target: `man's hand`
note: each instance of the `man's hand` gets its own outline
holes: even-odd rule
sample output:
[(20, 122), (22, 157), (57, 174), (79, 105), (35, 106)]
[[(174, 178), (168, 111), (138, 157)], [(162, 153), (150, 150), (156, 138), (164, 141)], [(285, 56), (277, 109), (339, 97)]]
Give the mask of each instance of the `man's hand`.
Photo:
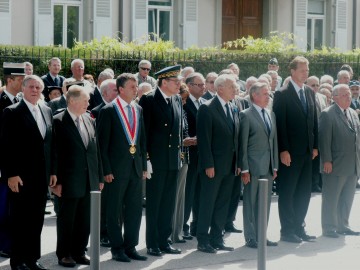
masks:
[(143, 171), (142, 179), (145, 180), (147, 177), (147, 171)]
[(208, 168), (205, 170), (206, 174), (209, 178), (214, 178), (215, 174), (215, 171), (213, 166), (212, 168)]
[(312, 158), (313, 159), (318, 156), (318, 149), (313, 149)]
[(99, 183), (99, 190), (102, 191), (104, 187), (104, 183)]
[(284, 151), (280, 153), (280, 158), (282, 163), (287, 166), (290, 166), (291, 161), (291, 157), (288, 151)]
[(23, 182), (19, 176), (16, 176), (8, 178), (8, 185), (12, 192), (18, 193), (19, 191), (19, 185), (22, 186), (23, 186)]
[(250, 181), (250, 173), (248, 172), (243, 173), (241, 174), (241, 178), (244, 184), (245, 185), (249, 183)]
[(237, 168), (236, 171), (236, 176), (240, 175), (241, 171), (241, 168)]
[(273, 172), (273, 181), (277, 176), (277, 171), (275, 169)]
[(113, 174), (109, 174), (109, 175), (104, 176), (104, 181), (108, 183), (111, 183), (112, 182), (114, 178)]
[(56, 196), (61, 197), (62, 189), (62, 185), (60, 184), (56, 185), (55, 187), (51, 188), (52, 194), (53, 192)]
[(56, 175), (52, 175), (50, 176), (50, 180), (49, 187), (51, 188), (55, 187), (57, 182), (57, 176)]
[(324, 169), (323, 167), (324, 172), (328, 174), (332, 172), (332, 162), (324, 162)]

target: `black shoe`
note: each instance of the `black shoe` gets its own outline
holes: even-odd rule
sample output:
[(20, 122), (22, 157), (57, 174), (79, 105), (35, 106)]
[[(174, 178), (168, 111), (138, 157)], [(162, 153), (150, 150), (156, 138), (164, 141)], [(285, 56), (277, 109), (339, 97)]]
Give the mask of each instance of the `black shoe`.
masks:
[(161, 252), (159, 248), (148, 248), (147, 250), (147, 254), (153, 256), (161, 257), (162, 256)]
[(276, 242), (272, 242), (274, 241), (267, 240), (266, 245), (269, 246), (278, 246), (278, 243)]
[(38, 262), (37, 261), (32, 263), (27, 263), (26, 265), (32, 270), (49, 270), (43, 266)]
[(75, 257), (72, 258), (75, 260), (76, 264), (86, 265), (90, 265), (90, 260), (88, 256), (84, 255), (83, 256)]
[(107, 236), (105, 236), (101, 238), (100, 242), (100, 246), (105, 247), (111, 247), (110, 241)]
[(3, 250), (1, 251), (0, 252), (0, 257), (6, 258), (10, 258), (10, 251), (7, 251)]
[(176, 249), (174, 248), (169, 244), (168, 246), (161, 248), (160, 247), (160, 251), (163, 253), (170, 254), (181, 254), (181, 250), (180, 249)]
[(175, 243), (186, 243), (186, 240), (182, 239), (177, 239), (179, 240), (175, 240)]
[(148, 257), (140, 255), (136, 250), (135, 248), (130, 250), (125, 251), (125, 253), (130, 259), (142, 261), (146, 261)]
[(183, 234), (183, 239), (190, 240), (194, 239), (193, 238), (193, 235), (192, 237), (188, 231), (184, 231)]
[(171, 245), (173, 244), (173, 241), (170, 239), (168, 239), (167, 242), (170, 246)]
[(348, 229), (348, 230), (341, 231), (337, 231), (338, 234), (345, 235), (359, 236), (360, 234), (360, 232), (356, 232), (352, 230)]
[(335, 238), (339, 238), (339, 235), (335, 232), (337, 231), (324, 231), (323, 234), (324, 237)]
[(221, 244), (217, 244), (211, 245), (214, 249), (218, 250), (229, 251), (234, 251), (234, 248), (232, 247), (225, 246), (222, 242)]
[(112, 259), (116, 261), (125, 262), (131, 262), (130, 258), (125, 254), (123, 250), (115, 252), (112, 252)]
[(312, 236), (305, 233), (307, 232), (303, 231), (299, 233), (296, 233), (296, 237), (297, 236), (303, 241), (311, 242), (315, 240), (316, 238), (316, 236)]
[(294, 234), (290, 234), (288, 235), (282, 235), (280, 239), (282, 240), (280, 241), (283, 241), (293, 243), (301, 243), (302, 241), (303, 240), (296, 235)]
[(47, 215), (51, 215), (53, 213), (50, 211), (44, 211), (44, 214)]
[(258, 246), (258, 244), (256, 240), (254, 239), (250, 239), (246, 241), (245, 246), (251, 248), (256, 249)]
[(217, 253), (216, 249), (215, 249), (209, 244), (198, 244), (197, 249), (202, 252), (209, 253)]
[(75, 259), (74, 261), (72, 257), (63, 257), (63, 258), (58, 260), (58, 264), (64, 267), (75, 267), (76, 265)]
[(225, 232), (232, 233), (242, 233), (242, 230), (238, 229), (232, 224), (228, 226), (225, 226)]
[(21, 263), (23, 264), (20, 264), (12, 266), (11, 267), (12, 270), (31, 270), (25, 263)]

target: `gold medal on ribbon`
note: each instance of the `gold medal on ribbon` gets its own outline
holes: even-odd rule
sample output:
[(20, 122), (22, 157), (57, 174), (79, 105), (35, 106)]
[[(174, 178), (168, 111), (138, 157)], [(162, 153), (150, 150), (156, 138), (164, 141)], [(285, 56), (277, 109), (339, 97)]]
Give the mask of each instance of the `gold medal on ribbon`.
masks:
[(129, 151), (131, 154), (135, 154), (136, 152), (136, 147), (133, 145), (131, 145), (129, 149)]

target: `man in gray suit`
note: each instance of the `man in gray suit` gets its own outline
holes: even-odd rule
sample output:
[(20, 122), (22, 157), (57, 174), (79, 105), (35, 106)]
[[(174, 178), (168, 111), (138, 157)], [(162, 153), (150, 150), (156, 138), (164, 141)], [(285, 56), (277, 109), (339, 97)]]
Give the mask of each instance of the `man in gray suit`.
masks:
[(324, 237), (337, 238), (338, 234), (345, 235), (360, 235), (360, 233), (350, 229), (349, 224), (349, 217), (354, 196), (357, 179), (360, 177), (360, 140), (358, 136), (360, 129), (360, 123), (356, 112), (350, 108), (351, 98), (351, 94), (348, 85), (340, 84), (333, 89), (333, 98), (335, 103), (323, 111), (320, 116), (319, 123), (319, 137), (321, 138), (319, 144), (321, 159), (321, 171), (323, 175), (322, 214), (322, 229)]
[[(242, 173), (241, 177), (244, 184), (243, 199), (244, 200), (243, 207), (244, 233), (247, 247), (253, 248), (257, 248), (257, 241), (258, 235), (257, 231), (258, 213), (258, 199), (259, 179), (267, 179), (270, 181), (267, 195), (268, 201), (268, 207), (267, 212), (269, 217), (271, 197), (271, 192), (272, 180), (277, 177), (278, 161), (278, 154), (277, 135), (275, 114), (266, 109), (270, 99), (268, 86), (266, 83), (256, 82), (250, 89), (250, 98), (253, 105), (240, 113), (241, 121), (242, 126), (240, 130), (240, 152)], [(267, 243), (268, 246), (277, 246), (277, 242), (272, 242), (268, 240)]]

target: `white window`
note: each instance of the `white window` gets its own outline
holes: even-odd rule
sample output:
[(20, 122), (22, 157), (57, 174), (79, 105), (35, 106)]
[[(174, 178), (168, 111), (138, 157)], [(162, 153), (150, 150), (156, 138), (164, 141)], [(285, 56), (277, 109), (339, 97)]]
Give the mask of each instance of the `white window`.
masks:
[(172, 0), (158, 0), (156, 1), (148, 1), (148, 33), (153, 41), (158, 39), (156, 38), (160, 38), (164, 40), (172, 40), (172, 15), (173, 9), (172, 4)]
[(54, 23), (54, 45), (59, 45), (70, 48), (74, 46), (74, 41), (77, 40), (77, 41), (82, 39), (81, 30), (81, 6), (81, 0), (67, 1), (66, 0), (60, 1), (55, 0), (53, 5)]
[(325, 20), (326, 0), (311, 0), (308, 2), (307, 19), (307, 50), (321, 49), (325, 42)]

